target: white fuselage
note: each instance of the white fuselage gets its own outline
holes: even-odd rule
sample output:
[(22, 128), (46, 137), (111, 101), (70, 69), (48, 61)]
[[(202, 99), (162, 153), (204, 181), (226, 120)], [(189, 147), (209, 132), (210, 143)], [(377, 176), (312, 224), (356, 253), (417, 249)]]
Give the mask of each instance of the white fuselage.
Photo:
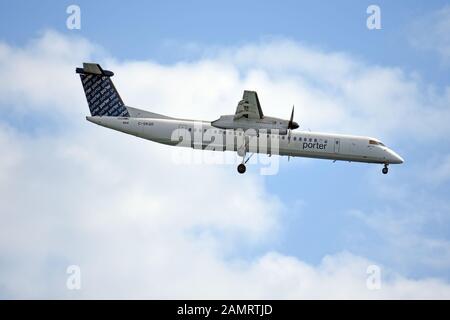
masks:
[[(385, 164), (398, 164), (404, 162), (401, 157), (376, 139), (368, 137), (314, 132), (296, 131), (290, 135), (268, 134), (253, 134), (239, 130), (225, 130), (212, 126), (211, 122), (179, 119), (135, 118), (88, 116), (87, 120), (99, 125), (167, 145), (188, 147), (218, 151), (236, 151), (241, 155), (245, 155), (245, 152), (253, 152), (296, 157), (303, 157)], [(255, 146), (252, 150), (251, 146)]]

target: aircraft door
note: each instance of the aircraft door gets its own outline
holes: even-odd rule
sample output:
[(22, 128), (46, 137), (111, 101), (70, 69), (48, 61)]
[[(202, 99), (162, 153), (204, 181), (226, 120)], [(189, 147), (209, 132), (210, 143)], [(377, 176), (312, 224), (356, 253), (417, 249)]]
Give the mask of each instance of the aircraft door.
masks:
[(334, 142), (334, 153), (339, 153), (340, 147), (340, 139), (336, 138)]

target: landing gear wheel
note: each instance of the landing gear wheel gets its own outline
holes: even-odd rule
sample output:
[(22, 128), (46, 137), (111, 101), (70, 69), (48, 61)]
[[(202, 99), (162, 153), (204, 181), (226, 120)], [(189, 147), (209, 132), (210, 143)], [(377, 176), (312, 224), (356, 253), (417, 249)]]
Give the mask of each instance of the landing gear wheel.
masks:
[(388, 172), (388, 167), (386, 166), (382, 169), (382, 173), (385, 174), (389, 173)]
[(237, 170), (240, 174), (242, 174), (246, 172), (246, 168), (245, 164), (242, 163), (238, 165)]

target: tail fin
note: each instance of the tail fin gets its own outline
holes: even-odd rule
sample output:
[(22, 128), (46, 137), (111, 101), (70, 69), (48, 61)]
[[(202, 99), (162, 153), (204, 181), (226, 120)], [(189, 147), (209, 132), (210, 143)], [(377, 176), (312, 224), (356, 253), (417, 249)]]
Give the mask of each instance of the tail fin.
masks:
[(83, 63), (83, 68), (76, 68), (76, 73), (80, 74), (82, 84), (90, 110), (92, 116), (104, 116), (125, 117), (129, 117), (129, 113), (123, 102), (112, 81), (110, 78), (115, 74), (107, 70), (103, 70), (99, 64), (91, 63)]

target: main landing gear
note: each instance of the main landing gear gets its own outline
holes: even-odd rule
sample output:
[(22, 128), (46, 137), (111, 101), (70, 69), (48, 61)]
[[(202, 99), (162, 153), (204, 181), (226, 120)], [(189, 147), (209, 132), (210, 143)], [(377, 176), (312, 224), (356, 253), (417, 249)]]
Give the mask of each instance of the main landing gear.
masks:
[(239, 174), (244, 174), (246, 171), (246, 164), (250, 159), (252, 157), (254, 153), (252, 153), (246, 160), (245, 157), (245, 153), (243, 157), (242, 163), (237, 166), (237, 170)]
[(385, 164), (383, 170), (382, 168), (382, 173), (385, 174), (389, 173), (388, 172), (388, 164)]
[(244, 163), (242, 163), (238, 165), (237, 170), (240, 174), (242, 174), (246, 172), (246, 167)]

